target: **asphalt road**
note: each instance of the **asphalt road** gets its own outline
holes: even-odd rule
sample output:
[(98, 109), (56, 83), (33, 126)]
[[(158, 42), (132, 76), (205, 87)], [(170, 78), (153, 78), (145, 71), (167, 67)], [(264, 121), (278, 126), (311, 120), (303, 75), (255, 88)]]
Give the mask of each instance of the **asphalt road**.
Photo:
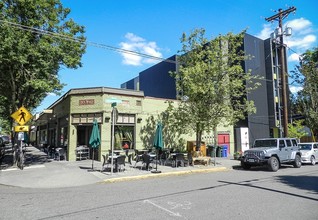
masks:
[(91, 219), (201, 219), (317, 219), (318, 213), (318, 164), (314, 166), (307, 165), (298, 169), (291, 166), (284, 166), (277, 172), (270, 172), (265, 169), (258, 168), (245, 171), (240, 168), (225, 172), (185, 175), (112, 183), (96, 184), (87, 186), (70, 188), (40, 189), (30, 189), (4, 186), (0, 186), (0, 206), (1, 214), (0, 219)]

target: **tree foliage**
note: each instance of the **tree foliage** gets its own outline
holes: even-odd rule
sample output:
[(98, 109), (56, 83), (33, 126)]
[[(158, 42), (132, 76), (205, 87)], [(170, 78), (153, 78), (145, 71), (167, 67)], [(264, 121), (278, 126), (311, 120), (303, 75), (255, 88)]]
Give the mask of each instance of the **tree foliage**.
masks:
[(176, 111), (179, 115), (180, 123), (185, 125), (195, 131), (197, 146), (200, 146), (201, 136), (204, 131), (216, 131), (217, 126), (221, 124), (226, 125), (234, 125), (239, 119), (244, 119), (246, 115), (255, 112), (254, 102), (247, 100), (246, 95), (252, 90), (256, 88), (259, 84), (252, 80), (258, 77), (251, 75), (251, 71), (244, 72), (242, 65), (245, 60), (251, 58), (245, 54), (242, 49), (243, 39), (245, 32), (236, 35), (229, 33), (223, 36), (221, 35), (209, 41), (205, 36), (205, 29), (196, 29), (189, 35), (183, 34), (181, 41), (182, 45), (181, 54), (178, 59), (178, 71), (173, 74), (176, 77), (177, 89), (180, 93), (181, 102)]
[(0, 111), (0, 117), (9, 120), (10, 114), (23, 105), (31, 111), (38, 106), (48, 93), (58, 93), (63, 88), (64, 84), (60, 82), (58, 73), (61, 67), (72, 68), (76, 68), (81, 67), (81, 57), (85, 51), (84, 36), (84, 27), (77, 24), (71, 19), (66, 19), (71, 10), (63, 7), (59, 0), (4, 0), (0, 2), (0, 33), (1, 37), (0, 46), (0, 74), (1, 78), (0, 87), (1, 92), (0, 95), (1, 106)]
[(304, 121), (305, 120), (297, 120), (292, 123), (289, 123), (288, 126), (288, 137), (294, 138), (298, 138), (299, 139), (307, 135), (307, 134), (303, 125), (302, 125)]
[(305, 52), (301, 57), (300, 64), (296, 66), (293, 72), (294, 73), (293, 77), (298, 84), (302, 85), (303, 89), (297, 93), (297, 100), (296, 102), (298, 106), (298, 111), (302, 112), (305, 117), (305, 124), (312, 130), (317, 132), (318, 124), (318, 48), (314, 48)]

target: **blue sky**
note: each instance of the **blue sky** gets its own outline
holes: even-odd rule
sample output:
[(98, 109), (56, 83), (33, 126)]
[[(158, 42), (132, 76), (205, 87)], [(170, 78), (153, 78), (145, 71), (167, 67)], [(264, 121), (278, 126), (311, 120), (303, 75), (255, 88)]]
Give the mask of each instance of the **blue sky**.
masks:
[[(87, 41), (91, 42), (134, 51), (162, 58), (167, 58), (177, 53), (181, 47), (180, 38), (184, 32), (188, 33), (197, 28), (205, 28), (207, 38), (213, 38), (220, 34), (225, 34), (229, 32), (238, 33), (246, 28), (249, 34), (265, 39), (269, 37), (271, 32), (278, 26), (278, 22), (269, 23), (264, 19), (275, 14), (279, 8), (284, 10), (294, 5), (297, 9), (295, 14), (291, 13), (283, 22), (284, 26), (288, 25), (293, 28), (293, 36), (285, 38), (285, 42), (291, 48), (288, 52), (289, 67), (295, 65), (299, 55), (309, 49), (317, 46), (318, 27), (317, 4), (316, 0), (264, 0), (260, 1), (254, 0), (133, 0), (61, 0), (63, 6), (72, 9), (69, 17), (79, 24), (85, 26)], [(74, 70), (62, 68), (59, 74), (61, 82), (67, 84), (62, 91), (62, 94), (73, 88), (96, 87), (101, 86), (119, 88), (120, 84), (137, 76), (139, 72), (148, 68), (159, 61), (146, 59), (138, 56), (123, 54), (103, 48), (88, 45), (86, 52), (82, 59), (83, 67)], [(60, 97), (53, 94), (49, 94), (36, 111), (41, 112)]]

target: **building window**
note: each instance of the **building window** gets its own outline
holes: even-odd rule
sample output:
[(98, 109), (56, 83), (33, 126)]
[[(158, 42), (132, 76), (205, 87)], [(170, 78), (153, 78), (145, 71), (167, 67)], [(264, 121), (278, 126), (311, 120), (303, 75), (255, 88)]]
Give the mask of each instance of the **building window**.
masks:
[(134, 131), (135, 127), (134, 126), (124, 125), (116, 125), (114, 129), (115, 131), (115, 136), (114, 148), (117, 149), (135, 149), (135, 138)]
[(135, 124), (135, 115), (125, 114), (119, 114), (118, 117), (117, 124)]
[(136, 106), (142, 106), (141, 100), (136, 100)]
[(101, 113), (89, 113), (87, 114), (73, 114), (72, 117), (72, 124), (92, 124), (94, 120), (95, 119), (96, 119), (98, 123), (102, 123), (102, 118), (103, 114)]

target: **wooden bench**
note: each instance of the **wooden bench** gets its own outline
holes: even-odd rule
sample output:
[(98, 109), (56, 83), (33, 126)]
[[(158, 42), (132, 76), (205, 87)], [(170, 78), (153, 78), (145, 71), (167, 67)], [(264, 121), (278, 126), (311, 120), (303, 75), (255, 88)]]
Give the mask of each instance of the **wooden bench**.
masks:
[(198, 162), (199, 163), (206, 166), (211, 164), (211, 157), (206, 157), (202, 156), (200, 157), (193, 157), (192, 160), (192, 165), (194, 165), (197, 160)]

